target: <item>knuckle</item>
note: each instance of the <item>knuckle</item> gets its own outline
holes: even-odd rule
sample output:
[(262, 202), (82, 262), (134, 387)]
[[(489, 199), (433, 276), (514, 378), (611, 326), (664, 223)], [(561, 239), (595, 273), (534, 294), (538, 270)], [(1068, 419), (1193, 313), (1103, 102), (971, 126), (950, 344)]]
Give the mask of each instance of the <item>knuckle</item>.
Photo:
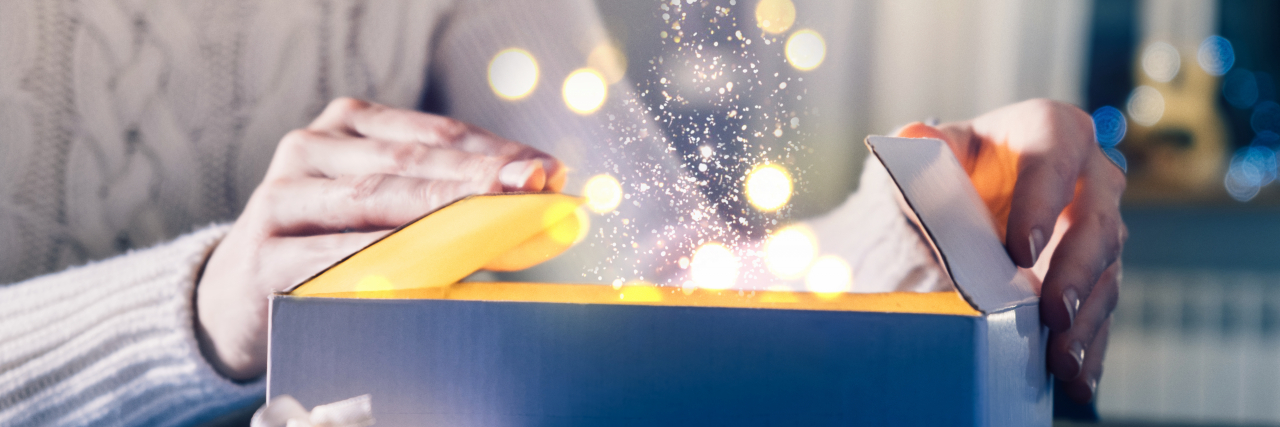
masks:
[(402, 174), (413, 170), (427, 162), (431, 152), (429, 148), (422, 144), (415, 143), (401, 144), (388, 143), (384, 142), (383, 147), (388, 152), (397, 171)]
[(429, 133), (438, 140), (450, 144), (456, 143), (464, 138), (471, 131), (469, 125), (459, 120), (448, 117), (440, 117), (439, 121), (429, 128)]
[(339, 97), (332, 100), (326, 108), (336, 112), (344, 113), (358, 111), (369, 107), (370, 103), (362, 100), (350, 97)]
[(281, 139), (279, 144), (284, 148), (292, 150), (299, 149), (305, 146), (307, 142), (311, 140), (317, 136), (316, 133), (305, 129), (295, 129), (285, 134)]
[(367, 203), (373, 199), (375, 195), (379, 193), (383, 186), (387, 183), (389, 176), (385, 174), (370, 174), (349, 179), (348, 188), (349, 192), (348, 196), (351, 201), (361, 204)]

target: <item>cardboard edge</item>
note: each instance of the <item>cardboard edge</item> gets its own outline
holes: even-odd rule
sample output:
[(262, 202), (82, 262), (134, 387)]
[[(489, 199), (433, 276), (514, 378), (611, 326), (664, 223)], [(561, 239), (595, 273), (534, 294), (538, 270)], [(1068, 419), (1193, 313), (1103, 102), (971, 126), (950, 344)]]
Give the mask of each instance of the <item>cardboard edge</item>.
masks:
[(351, 253), (300, 282), (281, 290), (281, 292), (286, 294), (292, 292), (303, 285), (320, 276), (365, 250), (400, 232), (404, 229), (418, 222), (435, 213), (469, 199), (483, 197), (511, 195), (561, 194), (572, 197), (581, 197), (555, 192), (508, 192), (506, 193), (492, 193), (474, 194), (458, 198), (433, 210), (426, 213), (393, 229), (385, 235), (365, 246)]
[[(964, 288), (956, 281), (951, 269), (947, 255), (938, 247), (933, 232), (927, 224), (918, 217), (917, 209), (911, 201), (903, 194), (901, 184), (894, 171), (885, 165), (884, 160), (871, 142), (871, 138), (883, 135), (870, 135), (864, 139), (864, 143), (885, 170), (894, 184), (894, 191), (900, 202), (905, 204), (911, 212), (903, 212), (907, 217), (921, 229), (923, 236), (928, 243), (943, 270), (951, 281), (954, 287), (964, 300), (977, 311), (984, 314), (991, 314), (982, 310)], [(945, 145), (944, 141), (931, 138), (925, 138), (935, 140)]]

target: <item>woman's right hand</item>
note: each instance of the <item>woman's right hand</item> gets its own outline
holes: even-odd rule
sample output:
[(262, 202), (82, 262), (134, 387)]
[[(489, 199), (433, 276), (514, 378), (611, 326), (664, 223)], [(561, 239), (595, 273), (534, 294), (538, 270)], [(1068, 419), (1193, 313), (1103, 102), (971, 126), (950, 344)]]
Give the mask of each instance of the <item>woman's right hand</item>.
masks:
[(334, 101), (306, 128), (290, 132), (280, 142), (265, 177), (226, 236), (208, 258), (196, 290), (196, 331), (203, 354), (223, 375), (236, 380), (252, 379), (266, 371), (268, 296), (296, 284), (405, 223), (466, 195), (510, 191), (560, 191), (565, 182), (566, 167), (550, 155), (450, 118), (391, 108), (345, 97)]

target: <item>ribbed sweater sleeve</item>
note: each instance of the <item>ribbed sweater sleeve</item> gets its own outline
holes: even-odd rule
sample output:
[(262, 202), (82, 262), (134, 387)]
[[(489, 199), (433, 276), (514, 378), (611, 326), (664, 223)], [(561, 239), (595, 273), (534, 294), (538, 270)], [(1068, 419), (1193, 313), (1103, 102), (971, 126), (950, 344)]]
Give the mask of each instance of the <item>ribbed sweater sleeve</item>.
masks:
[(187, 425), (202, 422), (260, 399), (264, 392), (262, 380), (242, 385), (223, 378), (203, 359), (193, 332), (193, 298), (196, 280), (205, 257), (230, 228), (226, 224), (206, 228), (161, 245), (14, 284), (0, 286), (0, 382), (0, 425)]

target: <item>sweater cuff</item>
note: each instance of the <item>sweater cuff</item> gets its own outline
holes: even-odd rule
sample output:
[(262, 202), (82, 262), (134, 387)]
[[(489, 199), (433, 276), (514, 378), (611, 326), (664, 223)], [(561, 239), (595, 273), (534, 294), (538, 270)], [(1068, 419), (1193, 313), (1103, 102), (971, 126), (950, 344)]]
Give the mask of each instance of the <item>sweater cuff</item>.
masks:
[(231, 227), (226, 224), (207, 227), (162, 245), (10, 285), (0, 287), (0, 320), (5, 325), (0, 332), (0, 424), (77, 424), (184, 425), (202, 422), (259, 400), (264, 394), (264, 380), (236, 384), (219, 374), (203, 357), (194, 334), (194, 289), (205, 258)]

